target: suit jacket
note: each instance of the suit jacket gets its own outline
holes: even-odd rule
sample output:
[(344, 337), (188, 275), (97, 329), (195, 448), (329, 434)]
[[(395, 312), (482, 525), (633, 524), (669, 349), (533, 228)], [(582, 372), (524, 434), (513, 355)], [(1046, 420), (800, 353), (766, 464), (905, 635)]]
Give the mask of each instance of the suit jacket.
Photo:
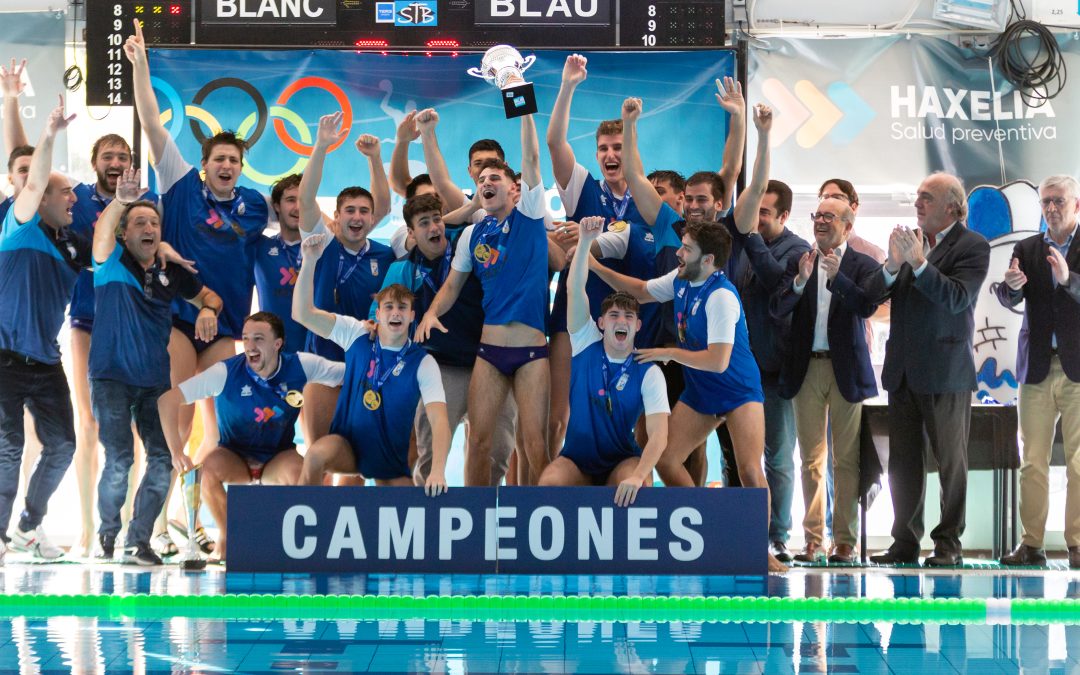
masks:
[(773, 241), (767, 242), (758, 234), (740, 234), (732, 223), (728, 226), (734, 241), (739, 242), (740, 255), (736, 260), (731, 280), (735, 284), (744, 307), (750, 343), (764, 383), (776, 383), (781, 369), (783, 349), (782, 335), (770, 317), (769, 305), (771, 296), (776, 292), (791, 260), (797, 261), (810, 247), (807, 242), (786, 228)]
[(1043, 381), (1049, 373), (1051, 354), (1051, 336), (1056, 333), (1059, 357), (1066, 376), (1072, 381), (1080, 382), (1080, 236), (1071, 242), (1066, 260), (1071, 273), (1068, 286), (1054, 285), (1051, 268), (1046, 258), (1050, 250), (1042, 232), (1015, 243), (1013, 254), (1029, 281), (1018, 291), (1013, 291), (1003, 281), (995, 285), (995, 294), (1003, 305), (1010, 308), (1025, 301), (1023, 324), (1019, 334), (1017, 361), (1017, 378), (1022, 384), (1036, 384)]
[(887, 391), (897, 391), (905, 380), (909, 389), (918, 394), (934, 394), (973, 391), (977, 385), (973, 351), (974, 307), (989, 266), (990, 246), (983, 236), (968, 229), (961, 223), (956, 223), (948, 234), (927, 256), (928, 265), (918, 278), (909, 264), (903, 264), (893, 285), (887, 289), (883, 271), (868, 277), (863, 286), (874, 303), (891, 298), (891, 326), (881, 382)]
[[(859, 285), (871, 275), (880, 273), (880, 265), (872, 258), (848, 246), (843, 256), (836, 277), (826, 285), (832, 294), (827, 323), (827, 333), (831, 362), (839, 390), (844, 399), (854, 404), (878, 394), (866, 338), (865, 321), (878, 308)], [(801, 294), (794, 292), (793, 283), (798, 274), (798, 259), (791, 259), (781, 287), (773, 297), (772, 304), (774, 317), (781, 321), (790, 314), (790, 338), (781, 372), (780, 393), (784, 398), (793, 398), (801, 388), (809, 366), (818, 311), (818, 295), (819, 271), (817, 263)]]

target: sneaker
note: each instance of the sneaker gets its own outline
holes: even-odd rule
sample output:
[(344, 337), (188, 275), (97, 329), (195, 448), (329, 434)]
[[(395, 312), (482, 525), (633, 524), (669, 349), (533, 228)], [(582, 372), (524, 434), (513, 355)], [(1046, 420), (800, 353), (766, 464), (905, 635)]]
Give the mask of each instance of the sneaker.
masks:
[(214, 552), (215, 548), (215, 543), (206, 532), (204, 528), (200, 525), (195, 529), (195, 541), (203, 553), (208, 555)]
[(49, 541), (40, 525), (29, 532), (17, 529), (12, 536), (10, 544), (12, 549), (31, 553), (34, 557), (49, 560), (55, 560), (64, 554), (63, 550)]
[(0, 538), (0, 565), (4, 565), (4, 560), (6, 556), (7, 546), (5, 542)]
[(789, 563), (792, 561), (792, 557), (787, 548), (786, 543), (780, 540), (774, 540), (770, 542), (769, 552), (780, 562), (785, 563)]
[(123, 552), (122, 563), (142, 566), (147, 566), (162, 565), (163, 561), (153, 550), (149, 544), (138, 544), (140, 545), (126, 547)]
[(107, 560), (111, 561), (114, 557), (115, 549), (115, 543), (116, 537), (102, 534), (99, 534), (99, 541), (100, 551), (95, 557), (100, 560)]
[(153, 546), (157, 553), (164, 557), (172, 556), (178, 554), (179, 550), (167, 531), (156, 536), (153, 541)]

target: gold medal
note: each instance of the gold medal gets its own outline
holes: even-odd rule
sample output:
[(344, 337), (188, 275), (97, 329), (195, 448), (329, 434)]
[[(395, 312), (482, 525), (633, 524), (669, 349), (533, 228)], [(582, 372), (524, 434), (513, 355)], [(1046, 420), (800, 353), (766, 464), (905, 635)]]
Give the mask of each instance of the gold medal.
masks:
[(485, 244), (478, 244), (474, 250), (474, 256), (477, 261), (481, 263), (485, 263), (491, 258), (491, 248)]
[(297, 390), (289, 390), (284, 397), (285, 402), (290, 406), (294, 408), (299, 408), (303, 406), (304, 399), (302, 393)]
[(628, 222), (621, 220), (610, 223), (607, 228), (609, 232), (619, 233), (623, 231), (628, 227)]
[(378, 392), (369, 389), (364, 393), (363, 402), (367, 409), (373, 411), (377, 410), (381, 404), (381, 397)]

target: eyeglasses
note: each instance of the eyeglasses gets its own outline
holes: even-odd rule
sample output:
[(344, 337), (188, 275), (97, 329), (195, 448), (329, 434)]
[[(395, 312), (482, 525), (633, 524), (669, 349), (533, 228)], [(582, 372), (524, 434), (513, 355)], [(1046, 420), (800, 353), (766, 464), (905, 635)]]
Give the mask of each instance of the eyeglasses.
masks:
[(144, 298), (150, 301), (153, 297), (153, 291), (152, 282), (153, 284), (154, 271), (152, 269), (144, 271), (144, 283), (143, 288)]
[(812, 221), (820, 220), (827, 224), (831, 224), (835, 221), (838, 216), (836, 214), (823, 212), (812, 212), (810, 215)]
[(1058, 209), (1062, 209), (1069, 200), (1063, 197), (1052, 197), (1054, 198), (1047, 197), (1040, 200), (1041, 205), (1044, 210), (1052, 204)]

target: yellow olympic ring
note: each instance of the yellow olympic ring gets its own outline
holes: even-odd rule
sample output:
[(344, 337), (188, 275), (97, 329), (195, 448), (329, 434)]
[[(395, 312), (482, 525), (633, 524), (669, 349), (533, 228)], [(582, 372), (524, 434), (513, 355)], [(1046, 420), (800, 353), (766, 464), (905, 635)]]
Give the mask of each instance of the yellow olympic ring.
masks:
[[(250, 163), (246, 162), (242, 173), (261, 185), (271, 185), (282, 177), (294, 173), (301, 173), (309, 161), (308, 157), (300, 156), (292, 167), (276, 175), (268, 175), (255, 170)], [(277, 116), (293, 124), (304, 143), (312, 143), (310, 131), (301, 118), (295, 112), (281, 106), (269, 106), (269, 112), (271, 117)], [(256, 113), (253, 112), (241, 122), (237, 130), (238, 136), (245, 137), (256, 121)], [(189, 105), (187, 114), (192, 115)]]
[[(220, 122), (210, 112), (205, 109), (190, 104), (185, 106), (185, 111), (186, 115), (202, 121), (211, 131), (211, 135), (219, 133), (222, 129)], [(160, 118), (163, 125), (167, 124), (172, 118), (173, 112), (171, 108), (160, 113)]]

